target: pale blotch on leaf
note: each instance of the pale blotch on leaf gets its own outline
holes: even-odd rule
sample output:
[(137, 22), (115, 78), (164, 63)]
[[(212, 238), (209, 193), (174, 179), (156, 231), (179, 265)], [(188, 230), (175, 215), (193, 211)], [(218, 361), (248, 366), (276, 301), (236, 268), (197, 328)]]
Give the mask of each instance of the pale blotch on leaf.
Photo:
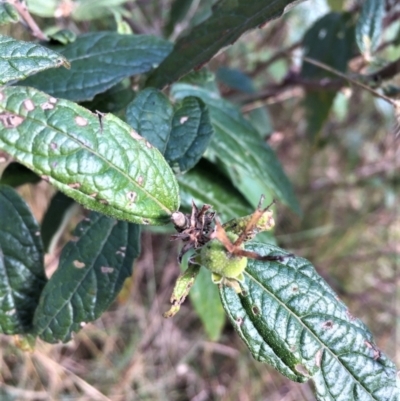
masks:
[(109, 274), (113, 272), (114, 270), (114, 268), (113, 267), (103, 266), (101, 268), (101, 272), (105, 274)]
[(76, 124), (79, 126), (86, 126), (88, 124), (88, 120), (81, 116), (76, 116), (75, 119)]
[(304, 376), (310, 376), (308, 371), (305, 366), (301, 364), (297, 364), (296, 366), (295, 364), (295, 370)]
[(130, 203), (134, 203), (137, 197), (137, 193), (132, 191), (127, 193), (127, 197), (130, 202)]
[(82, 262), (77, 260), (75, 260), (74, 259), (73, 264), (75, 267), (80, 269), (85, 267), (85, 263)]
[(136, 140), (142, 140), (143, 138), (143, 137), (139, 135), (136, 131), (132, 129), (130, 132), (131, 137)]
[(146, 141), (146, 145), (150, 150), (152, 148), (152, 144), (151, 146), (150, 142)]
[(6, 112), (0, 114), (0, 121), (6, 129), (7, 128), (15, 128), (19, 126), (24, 120), (24, 118), (20, 116)]
[(53, 97), (50, 97), (49, 100), (50, 103), (55, 104), (57, 103), (57, 99)]
[(180, 118), (180, 124), (184, 124), (189, 118), (188, 116), (184, 116)]
[(322, 348), (318, 350), (315, 356), (315, 363), (317, 367), (320, 367), (321, 366), (321, 362), (323, 353), (323, 349)]
[(0, 92), (0, 101), (3, 101), (4, 100), (4, 96), (3, 92)]
[(58, 145), (55, 143), (53, 141), (50, 145), (50, 147), (53, 151), (54, 150), (58, 148)]
[(89, 195), (91, 198), (96, 198), (98, 193), (93, 193)]
[(121, 246), (123, 247), (120, 247), (118, 251), (117, 250), (116, 255), (120, 254), (122, 257), (126, 257), (125, 256), (126, 247), (125, 246)]
[(30, 99), (25, 99), (23, 103), (25, 109), (29, 112), (29, 111), (33, 111), (35, 108), (35, 106), (32, 100)]
[(356, 319), (347, 309), (346, 311), (346, 315), (350, 321), (354, 321)]
[(35, 236), (40, 236), (41, 235), (40, 231), (36, 231), (35, 234)]
[(69, 187), (73, 189), (77, 189), (81, 187), (81, 184), (79, 183), (72, 183), (67, 185), (69, 186)]
[(144, 176), (139, 176), (137, 181), (140, 186), (142, 186), (144, 178), (142, 177)]
[(333, 322), (330, 320), (327, 321), (322, 324), (322, 327), (325, 329), (332, 329), (333, 325)]
[(55, 106), (53, 106), (55, 105), (49, 102), (47, 102), (43, 103), (40, 107), (43, 109), (41, 110), (49, 110), (54, 109)]

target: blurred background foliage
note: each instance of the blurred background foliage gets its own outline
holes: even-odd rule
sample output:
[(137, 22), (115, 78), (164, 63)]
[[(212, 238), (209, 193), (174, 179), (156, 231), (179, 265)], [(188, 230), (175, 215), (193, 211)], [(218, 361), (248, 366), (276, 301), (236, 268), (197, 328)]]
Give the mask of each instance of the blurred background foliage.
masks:
[[(275, 239), (280, 246), (309, 259), (348, 306), (352, 314), (361, 318), (370, 328), (379, 347), (400, 366), (399, 312), (400, 308), (400, 210), (399, 206), (400, 140), (399, 116), (391, 105), (355, 85), (344, 83), (340, 78), (301, 60), (302, 54), (317, 59), (392, 96), (398, 94), (400, 66), (377, 78), (376, 72), (396, 63), (400, 56), (400, 7), (395, 0), (385, 1), (380, 38), (373, 51), (357, 48), (355, 32), (363, 0), (309, 0), (295, 6), (282, 17), (245, 35), (210, 61), (206, 67), (214, 73), (222, 96), (236, 104), (276, 152), (295, 189), (302, 211), (301, 217), (281, 205), (277, 205)], [(39, 341), (34, 352), (24, 352), (8, 337), (0, 335), (0, 400), (171, 400), (178, 401), (229, 400), (310, 401), (315, 399), (310, 384), (292, 383), (269, 367), (255, 362), (230, 326), (225, 324), (219, 304), (211, 303), (197, 313), (188, 301), (175, 319), (163, 320), (173, 282), (180, 271), (177, 261), (178, 245), (169, 241), (167, 228), (163, 233), (150, 228), (142, 233), (142, 255), (136, 262), (133, 275), (112, 308), (93, 324), (87, 325), (69, 344), (53, 346)], [(212, 0), (109, 1), (27, 0), (28, 7), (43, 30), (48, 34), (62, 27), (77, 32), (105, 30), (153, 34), (174, 40), (211, 15)], [(37, 219), (41, 222), (54, 192), (45, 182), (20, 185), (19, 191), (29, 203)], [(83, 212), (78, 207), (69, 216), (46, 257), (47, 273), (51, 274), (58, 264), (59, 253)], [(107, 106), (99, 98), (94, 108), (100, 110), (104, 107), (119, 114), (131, 99), (130, 82), (123, 82), (110, 90)], [(182, 178), (183, 204), (187, 205), (194, 196), (191, 185), (201, 179), (195, 169)], [(256, 185), (249, 176), (249, 181), (243, 180), (241, 189), (254, 207), (259, 196)], [(20, 39), (30, 38), (20, 25), (1, 26), (1, 32)], [(222, 175), (215, 180), (225, 197), (231, 189), (229, 181)], [(205, 327), (199, 318), (205, 311), (214, 317)], [(195, 290), (191, 297), (209, 298)], [(203, 160), (200, 164), (204, 173), (209, 162)]]

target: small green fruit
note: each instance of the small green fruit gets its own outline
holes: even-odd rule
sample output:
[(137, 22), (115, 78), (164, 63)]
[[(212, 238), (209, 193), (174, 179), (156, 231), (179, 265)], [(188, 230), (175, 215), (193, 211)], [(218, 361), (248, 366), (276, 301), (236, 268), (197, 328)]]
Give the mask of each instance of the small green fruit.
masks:
[[(223, 244), (219, 240), (215, 239), (208, 243), (201, 249), (200, 256), (200, 263), (211, 271), (216, 279), (217, 281), (220, 276), (219, 282), (224, 278), (233, 279), (241, 281), (243, 278), (243, 273), (247, 265), (247, 257), (235, 256), (229, 254)], [(239, 237), (235, 234), (227, 232), (227, 237), (233, 242)], [(240, 246), (243, 250), (244, 245)]]

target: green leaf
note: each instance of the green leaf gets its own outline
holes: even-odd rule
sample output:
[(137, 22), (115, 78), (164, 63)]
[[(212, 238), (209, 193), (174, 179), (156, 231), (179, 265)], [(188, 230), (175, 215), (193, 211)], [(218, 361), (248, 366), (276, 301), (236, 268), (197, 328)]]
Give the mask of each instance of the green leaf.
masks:
[[(69, 69), (69, 63), (65, 57), (53, 51), (35, 43), (19, 41), (7, 36), (0, 35), (0, 85), (7, 83), (7, 82), (26, 78), (27, 76), (46, 69), (63, 66)], [(69, 71), (65, 69), (63, 71)]]
[(218, 215), (223, 222), (239, 216), (244, 216), (250, 214), (253, 210), (250, 205), (243, 196), (231, 183), (231, 181), (220, 172), (217, 166), (203, 159), (198, 165), (184, 175), (178, 176), (181, 198), (182, 207), (191, 210), (192, 200), (198, 205), (207, 204), (212, 205), (214, 209), (218, 211)]
[(212, 58), (219, 50), (233, 43), (245, 32), (281, 16), (287, 6), (294, 2), (294, 0), (271, 0), (267, 1), (251, 0), (227, 0), (217, 2), (214, 7), (212, 16), (197, 26), (188, 34), (179, 39), (175, 45), (173, 52), (168, 56), (149, 78), (148, 85), (160, 88), (176, 80), (193, 69), (197, 69)]
[(42, 180), (41, 178), (31, 170), (17, 162), (12, 162), (7, 166), (2, 175), (0, 179), (0, 184), (7, 185), (13, 187), (17, 187), (24, 184), (28, 183), (35, 184)]
[(345, 0), (327, 0), (327, 2), (329, 6), (332, 11), (342, 11), (343, 8), (345, 3)]
[[(314, 380), (318, 400), (345, 401), (390, 401), (400, 400), (399, 390), (396, 386), (396, 370), (394, 365), (376, 346), (370, 332), (362, 322), (351, 315), (346, 307), (332, 290), (316, 272), (312, 265), (305, 259), (297, 257), (286, 257), (283, 262), (265, 262), (249, 260), (245, 273), (245, 294), (237, 295), (234, 290), (225, 286), (221, 287), (220, 293), (223, 305), (233, 326), (258, 361), (268, 363), (292, 380), (302, 382), (310, 378)], [(245, 248), (263, 255), (289, 255), (286, 251), (274, 246), (258, 243), (249, 243)]]
[[(304, 50), (307, 57), (321, 62), (328, 65), (341, 72), (346, 72), (348, 62), (353, 55), (354, 39), (354, 16), (350, 13), (342, 13), (332, 12), (325, 15), (314, 23), (309, 29), (304, 36), (303, 41)], [(311, 78), (315, 79), (320, 78), (331, 77), (335, 78), (334, 75), (315, 65), (309, 63), (305, 61), (302, 66), (301, 75), (305, 78)]]
[(27, 5), (30, 12), (36, 15), (47, 18), (54, 18), (58, 5), (58, 0), (27, 0)]
[(140, 92), (128, 106), (126, 112), (126, 119), (129, 124), (144, 137), (164, 155), (167, 147), (171, 129), (171, 123), (174, 111), (172, 105), (167, 97), (161, 92), (152, 88), (147, 88)]
[[(354, 19), (352, 13), (341, 13), (331, 12), (319, 19), (306, 33), (303, 39), (303, 44), (306, 56), (330, 66), (341, 72), (346, 72), (348, 62), (353, 55), (354, 41)], [(304, 103), (308, 125), (307, 132), (309, 137), (313, 140), (317, 137), (329, 115), (337, 90), (328, 90), (324, 87), (319, 90), (307, 90), (306, 97)], [(316, 80), (326, 78), (336, 78), (334, 75), (308, 62), (304, 62), (302, 66), (301, 74), (304, 78)]]
[(184, 172), (195, 166), (209, 145), (213, 132), (207, 108), (199, 99), (192, 97), (185, 98), (181, 104), (176, 105), (174, 109), (167, 98), (160, 92), (152, 88), (147, 88), (139, 94), (127, 108), (127, 120), (134, 129), (138, 131), (155, 146), (159, 149), (175, 172), (180, 173)]
[(123, 12), (123, 8), (119, 7), (128, 1), (126, 0), (81, 0), (74, 9), (72, 13), (72, 18), (77, 21), (88, 21), (92, 20), (106, 17), (107, 15), (111, 15), (115, 12)]
[(238, 108), (223, 99), (217, 94), (196, 86), (180, 83), (173, 85), (171, 95), (179, 99), (189, 96), (196, 96), (203, 100), (209, 108), (211, 120), (215, 133), (209, 148), (208, 157), (220, 159), (230, 171), (242, 171), (249, 175), (256, 177), (259, 181), (265, 185), (265, 192), (272, 190), (281, 200), (292, 208), (295, 212), (300, 213), (300, 207), (293, 191), (291, 184), (283, 170), (281, 165), (274, 152), (260, 137), (256, 130), (243, 116)]
[(47, 35), (50, 40), (59, 44), (66, 45), (69, 43), (73, 43), (76, 40), (77, 36), (73, 31), (66, 29), (60, 29), (52, 33), (48, 33)]
[(165, 34), (167, 36), (171, 34), (176, 26), (184, 20), (191, 8), (195, 0), (174, 0), (171, 5), (169, 13), (166, 24), (164, 28)]
[(37, 306), (40, 294), (46, 282), (43, 263), (43, 249), (38, 225), (25, 202), (14, 190), (7, 186), (0, 185), (0, 308), (0, 332), (8, 334), (18, 334), (30, 332), (33, 314)]
[(19, 21), (19, 15), (15, 8), (9, 3), (5, 2), (7, 3), (0, 3), (0, 26), (3, 25), (10, 23), (14, 23)]
[(74, 42), (62, 47), (57, 47), (58, 51), (71, 62), (71, 70), (55, 70), (50, 73), (40, 73), (22, 82), (26, 86), (31, 86), (57, 97), (78, 101), (91, 100), (95, 95), (103, 92), (120, 82), (124, 78), (134, 75), (145, 73), (156, 67), (171, 51), (172, 44), (165, 40), (149, 35), (122, 35), (112, 32), (97, 32), (80, 35)]
[(315, 142), (319, 137), (321, 131), (330, 114), (336, 95), (336, 91), (328, 90), (307, 90), (306, 95), (303, 101), (303, 105), (306, 109), (307, 129), (307, 135), (312, 142)]
[(111, 114), (100, 117), (69, 101), (53, 98), (32, 88), (16, 87), (7, 87), (0, 91), (0, 147), (60, 190), (86, 207), (119, 219), (124, 219), (142, 224), (166, 224), (171, 214), (179, 208), (178, 186), (174, 174), (160, 153), (125, 123)]
[(132, 274), (132, 267), (134, 259), (139, 255), (139, 245), (140, 227), (124, 221), (116, 221), (100, 214), (92, 212), (89, 217), (83, 220), (77, 227), (74, 234), (75, 238), (64, 247), (60, 259), (60, 265), (43, 290), (39, 305), (34, 316), (34, 328), (38, 336), (47, 342), (68, 341), (71, 337), (72, 332), (78, 332), (85, 323), (95, 320), (108, 308), (120, 291), (125, 279)]
[(362, 6), (358, 21), (357, 22), (355, 31), (357, 44), (361, 52), (367, 59), (371, 57), (371, 53), (377, 49), (381, 38), (383, 25), (383, 20), (385, 13), (385, 3), (381, 0), (365, 0)]
[(207, 335), (211, 341), (218, 341), (225, 323), (225, 314), (219, 296), (218, 287), (211, 282), (211, 272), (205, 269), (200, 269), (200, 271), (189, 294), (190, 300), (203, 325)]
[(57, 192), (52, 198), (49, 206), (43, 218), (41, 226), (41, 235), (45, 252), (50, 252), (51, 244), (54, 237), (63, 225), (64, 220), (68, 217), (68, 212), (75, 203), (73, 199), (65, 195), (61, 192)]
[(176, 107), (172, 122), (172, 129), (166, 150), (164, 155), (166, 159), (175, 171), (181, 173), (187, 171), (196, 165), (207, 148), (213, 135), (213, 128), (211, 124), (208, 109), (201, 100), (194, 97), (187, 97)]
[(229, 87), (241, 92), (246, 93), (254, 93), (255, 89), (251, 78), (240, 70), (226, 67), (220, 67), (217, 71), (216, 76), (217, 80)]
[(104, 113), (116, 113), (126, 108), (129, 103), (134, 99), (135, 93), (132, 89), (132, 86), (129, 78), (127, 78), (122, 81), (116, 85), (106, 91), (95, 96), (92, 101), (88, 102), (82, 102), (81, 105), (82, 106), (93, 111), (98, 111)]

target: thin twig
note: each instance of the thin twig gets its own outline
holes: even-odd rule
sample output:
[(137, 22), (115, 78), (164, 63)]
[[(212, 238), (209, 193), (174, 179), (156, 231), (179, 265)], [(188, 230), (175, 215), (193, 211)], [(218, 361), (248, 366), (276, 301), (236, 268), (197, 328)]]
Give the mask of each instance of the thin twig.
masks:
[(345, 74), (333, 68), (332, 67), (321, 62), (305, 56), (302, 56), (303, 60), (320, 68), (332, 73), (333, 74), (350, 82), (356, 86), (360, 87), (369, 92), (376, 97), (378, 97), (386, 101), (393, 106), (399, 108), (397, 101), (380, 93), (375, 90), (369, 86), (352, 78)]
[(20, 16), (25, 22), (29, 28), (33, 36), (37, 37), (39, 40), (48, 41), (48, 37), (43, 33), (30, 14), (26, 6), (25, 2), (21, 2), (18, 0), (8, 0), (9, 3), (14, 6), (15, 10), (16, 9)]

